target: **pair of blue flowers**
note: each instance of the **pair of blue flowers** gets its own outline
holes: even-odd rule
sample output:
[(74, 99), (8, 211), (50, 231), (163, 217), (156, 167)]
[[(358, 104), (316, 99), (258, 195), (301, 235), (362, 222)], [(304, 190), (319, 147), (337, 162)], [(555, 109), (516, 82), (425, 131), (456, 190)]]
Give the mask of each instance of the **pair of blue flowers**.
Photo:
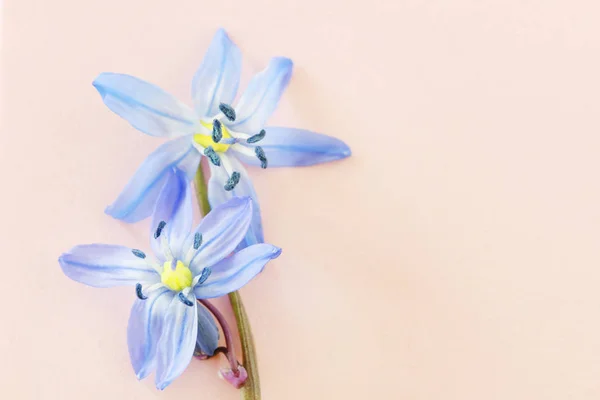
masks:
[[(305, 166), (344, 158), (350, 155), (350, 149), (340, 140), (301, 129), (265, 127), (291, 77), (292, 61), (286, 58), (273, 58), (265, 70), (254, 76), (234, 108), (232, 104), (237, 92), (241, 69), (241, 52), (223, 30), (218, 30), (192, 82), (193, 110), (154, 85), (128, 75), (103, 72), (93, 83), (107, 106), (139, 130), (147, 134), (171, 139), (149, 155), (119, 196), (106, 212), (114, 218), (134, 223), (151, 216), (153, 221), (150, 241), (154, 255), (122, 246), (97, 244), (76, 246), (58, 259), (64, 273), (73, 280), (95, 287), (134, 286), (137, 298), (132, 308), (127, 331), (127, 338), (131, 362), (138, 378), (142, 379), (155, 369), (156, 388), (163, 389), (185, 370), (196, 350), (211, 356), (218, 346), (219, 332), (211, 313), (195, 301), (219, 297), (239, 289), (262, 271), (267, 262), (280, 254), (281, 249), (264, 242), (259, 205), (252, 183), (242, 163), (265, 168), (275, 166)], [(193, 229), (191, 182), (203, 155), (209, 160), (211, 175), (208, 185), (208, 196), (212, 211)]]

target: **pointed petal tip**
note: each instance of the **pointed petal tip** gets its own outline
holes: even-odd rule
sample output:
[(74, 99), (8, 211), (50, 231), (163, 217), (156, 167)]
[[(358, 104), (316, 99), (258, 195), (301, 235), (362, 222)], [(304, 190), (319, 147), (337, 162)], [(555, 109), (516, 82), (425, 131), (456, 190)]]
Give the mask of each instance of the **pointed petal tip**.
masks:
[(223, 27), (219, 27), (216, 31), (215, 33), (215, 37), (221, 37), (228, 40), (231, 40), (227, 32)]
[(130, 222), (126, 220), (127, 215), (124, 215), (120, 212), (111, 204), (105, 208), (104, 213), (109, 216), (117, 220), (121, 220), (126, 222)]
[(102, 72), (92, 81), (92, 85), (100, 94), (100, 95), (104, 97), (106, 91), (104, 89), (104, 81), (103, 83), (104, 78), (108, 77), (112, 75), (115, 75), (115, 73), (107, 72)]
[(58, 262), (60, 266), (64, 273), (65, 263), (66, 263), (65, 260), (66, 253), (64, 253), (60, 255), (58, 259)]
[(279, 67), (292, 69), (294, 64), (292, 60), (290, 58), (279, 56), (271, 58), (271, 63), (277, 64)]
[(341, 148), (339, 152), (340, 158), (341, 159), (349, 157), (352, 155), (352, 152), (349, 146), (348, 146), (344, 143), (343, 147)]
[(282, 253), (282, 249), (276, 246), (273, 246), (271, 258), (272, 259), (278, 258), (281, 254)]

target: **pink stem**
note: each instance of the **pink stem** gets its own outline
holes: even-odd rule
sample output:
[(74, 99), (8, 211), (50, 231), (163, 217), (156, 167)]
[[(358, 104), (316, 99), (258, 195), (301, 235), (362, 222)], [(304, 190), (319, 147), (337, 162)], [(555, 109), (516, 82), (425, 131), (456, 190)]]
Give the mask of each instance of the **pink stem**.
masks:
[(232, 335), (228, 325), (222, 313), (211, 303), (205, 299), (198, 299), (198, 301), (210, 311), (214, 316), (220, 324), (225, 338), (226, 346), (227, 351), (222, 351), (226, 356), (233, 372), (237, 376), (239, 375), (239, 371), (238, 366), (239, 364), (235, 355), (235, 352)]

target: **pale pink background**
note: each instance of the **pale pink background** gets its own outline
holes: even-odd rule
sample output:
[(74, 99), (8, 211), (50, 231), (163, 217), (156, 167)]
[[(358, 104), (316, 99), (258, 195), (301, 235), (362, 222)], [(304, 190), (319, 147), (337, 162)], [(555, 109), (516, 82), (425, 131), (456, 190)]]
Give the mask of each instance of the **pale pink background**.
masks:
[(147, 249), (147, 223), (130, 226), (118, 223), (102, 213), (144, 158), (161, 141), (139, 133), (105, 107), (90, 83), (102, 70), (129, 73), (150, 80), (189, 103), (189, 83), (217, 26), (225, 27), (245, 54), (244, 83), (274, 55), (291, 56), (296, 67), (292, 82), (271, 122), (321, 131), (345, 140), (355, 152), (350, 159), (314, 168), (251, 170), (262, 203), (267, 239), (285, 249), (282, 256), (242, 291), (256, 334), (264, 399), (457, 399), (600, 399), (600, 159), (600, 34), (598, 1), (500, 0), (425, 0), (147, 1), (5, 0), (2, 52), (3, 101), (0, 150), (1, 254), (0, 398), (11, 399), (238, 399), (238, 393), (215, 376), (222, 359), (193, 363), (180, 379), (162, 393), (154, 389), (152, 380), (136, 381), (128, 360), (124, 328), (134, 296), (133, 289), (91, 289), (64, 278), (56, 261), (59, 254), (77, 243), (109, 241)]

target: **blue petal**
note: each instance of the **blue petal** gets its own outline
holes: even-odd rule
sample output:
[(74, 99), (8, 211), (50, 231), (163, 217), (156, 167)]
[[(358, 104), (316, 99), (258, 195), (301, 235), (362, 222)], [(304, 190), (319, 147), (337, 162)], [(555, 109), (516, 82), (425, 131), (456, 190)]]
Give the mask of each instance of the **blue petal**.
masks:
[(136, 299), (131, 310), (127, 331), (127, 339), (129, 352), (131, 363), (138, 379), (144, 379), (152, 370), (156, 364), (156, 353), (162, 330), (162, 325), (165, 314), (175, 294), (168, 289), (163, 288), (151, 292), (146, 300)]
[(234, 131), (244, 132), (252, 134), (258, 133), (264, 126), (267, 120), (276, 108), (282, 94), (288, 84), (292, 74), (293, 64), (289, 58), (277, 57), (272, 59), (266, 69), (255, 76), (250, 82), (246, 90), (240, 99), (236, 107), (236, 111), (237, 117), (235, 122), (229, 125)]
[(218, 346), (219, 336), (219, 330), (211, 313), (203, 306), (197, 305), (198, 317), (198, 329), (196, 343), (196, 348), (198, 348), (205, 354), (212, 356)]
[(197, 115), (205, 117), (208, 116), (213, 116), (219, 113), (219, 103), (231, 104), (235, 97), (239, 84), (241, 72), (241, 54), (238, 48), (230, 39), (227, 34), (223, 29), (219, 29), (216, 33), (205, 55), (202, 63), (194, 76), (192, 83), (192, 96), (194, 100), (195, 108)]
[(247, 196), (253, 198), (253, 213), (250, 227), (243, 241), (238, 248), (240, 249), (253, 244), (264, 242), (264, 239), (259, 202), (250, 177), (241, 163), (229, 152), (227, 156), (234, 170), (239, 172), (241, 177), (239, 182), (233, 190), (227, 191), (223, 188), (228, 177), (223, 167), (216, 167), (210, 164), (211, 177), (208, 183), (208, 195), (210, 204), (213, 208), (224, 203), (234, 197), (242, 197)]
[(138, 169), (130, 181), (113, 204), (108, 207), (105, 211), (108, 215), (126, 222), (136, 222), (150, 216), (154, 209), (159, 193), (166, 181), (168, 172), (174, 167), (180, 164), (189, 164), (188, 159), (199, 160), (198, 152), (192, 145), (192, 137), (182, 137), (168, 142), (162, 145), (156, 150), (150, 154)]
[(102, 73), (96, 79), (93, 84), (100, 94), (106, 106), (114, 112), (129, 122), (136, 129), (153, 136), (174, 137), (197, 132), (198, 117), (191, 109), (160, 88), (150, 83), (129, 75), (113, 73)]
[(200, 233), (203, 239), (200, 247), (190, 264), (190, 268), (195, 276), (201, 273), (203, 268), (212, 266), (232, 253), (236, 247), (243, 239), (249, 227), (252, 215), (252, 201), (249, 197), (241, 198), (237, 197), (215, 207), (204, 217), (200, 223), (190, 234), (186, 242), (185, 249), (189, 249), (193, 244), (194, 236), (196, 232)]
[(158, 389), (162, 390), (166, 387), (185, 370), (192, 358), (196, 342), (198, 326), (198, 314), (196, 309), (197, 303), (191, 294), (186, 297), (193, 302), (193, 306), (188, 306), (182, 303), (177, 295), (173, 298), (164, 317), (161, 336), (158, 344), (157, 363), (155, 382)]
[[(342, 141), (336, 138), (302, 129), (275, 127), (267, 127), (265, 138), (256, 144), (262, 147), (268, 160), (268, 167), (307, 166), (341, 159), (351, 156), (351, 149)], [(236, 155), (244, 162), (251, 165), (260, 166), (260, 161), (255, 157), (236, 152)], [(231, 150), (236, 150), (234, 145)]]
[(161, 261), (165, 261), (165, 256), (162, 251), (162, 237), (155, 238), (155, 232), (161, 220), (167, 223), (161, 235), (166, 235), (170, 250), (176, 258), (182, 259), (181, 248), (191, 229), (193, 220), (192, 201), (190, 182), (184, 172), (177, 169), (175, 169), (167, 173), (168, 178), (158, 198), (152, 220), (150, 234), (150, 241), (155, 254)]
[(272, 245), (263, 243), (251, 246), (244, 249), (221, 261), (212, 267), (212, 272), (210, 276), (204, 284), (198, 285), (194, 288), (194, 292), (197, 298), (202, 299), (219, 297), (240, 289), (259, 273), (262, 271), (267, 262), (279, 256), (281, 252), (281, 249)]
[(116, 245), (96, 244), (74, 246), (69, 252), (60, 255), (59, 262), (63, 271), (69, 278), (93, 287), (107, 287), (133, 285), (139, 282), (154, 283), (161, 280), (158, 273), (142, 259), (134, 255), (131, 248)]

